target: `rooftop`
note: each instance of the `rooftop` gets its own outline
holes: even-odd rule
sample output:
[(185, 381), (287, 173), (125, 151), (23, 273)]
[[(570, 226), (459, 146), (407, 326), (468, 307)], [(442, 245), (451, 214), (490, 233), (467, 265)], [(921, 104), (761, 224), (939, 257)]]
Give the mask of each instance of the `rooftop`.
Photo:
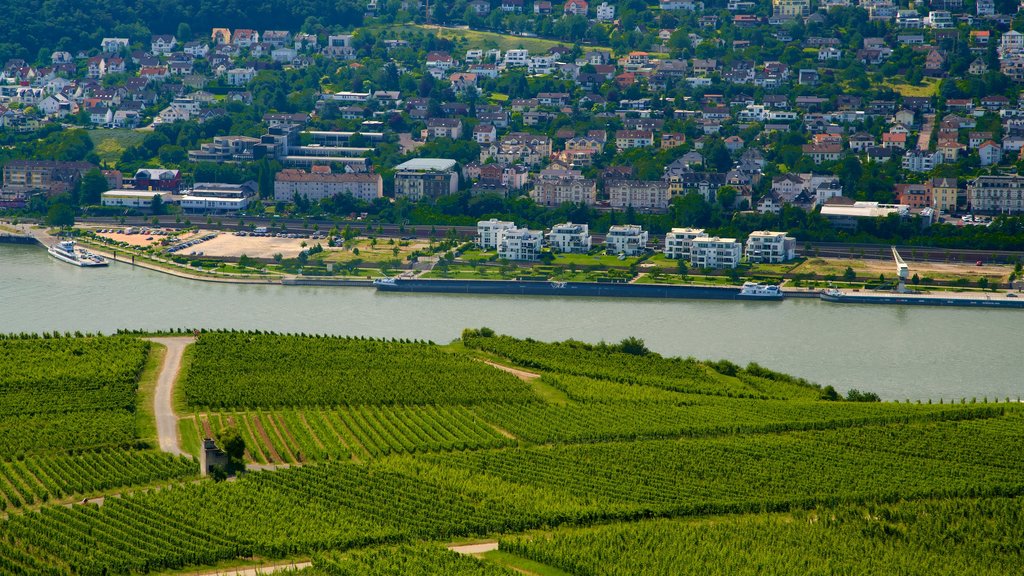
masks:
[(417, 158), (405, 162), (395, 167), (395, 171), (446, 171), (453, 170), (456, 165), (456, 161), (451, 159), (427, 158)]

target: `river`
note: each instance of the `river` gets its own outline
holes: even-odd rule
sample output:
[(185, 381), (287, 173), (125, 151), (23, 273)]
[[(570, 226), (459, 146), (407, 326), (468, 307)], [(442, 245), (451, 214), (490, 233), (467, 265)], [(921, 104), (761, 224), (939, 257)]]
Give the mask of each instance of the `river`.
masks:
[(105, 269), (81, 269), (56, 261), (38, 247), (0, 244), (0, 332), (82, 331), (111, 333), (119, 328), (163, 329), (173, 327), (229, 328), (428, 339), (443, 343), (457, 338), (463, 328), (487, 326), (501, 333), (544, 340), (618, 341), (632, 335), (644, 338), (649, 348), (663, 354), (758, 363), (844, 391), (853, 388), (875, 391), (886, 399), (1016, 398), (1024, 393), (1019, 333), (1024, 311), (830, 304), (808, 299), (790, 299), (781, 303), (669, 300), (637, 300), (381, 293), (365, 288), (291, 287), (197, 282), (116, 263)]

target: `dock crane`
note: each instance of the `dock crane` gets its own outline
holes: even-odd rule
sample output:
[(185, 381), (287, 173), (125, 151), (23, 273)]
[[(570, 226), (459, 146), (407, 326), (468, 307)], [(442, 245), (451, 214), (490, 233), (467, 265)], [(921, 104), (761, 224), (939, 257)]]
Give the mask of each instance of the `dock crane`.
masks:
[(894, 257), (897, 267), (897, 271), (898, 283), (896, 289), (896, 293), (906, 293), (910, 292), (905, 285), (909, 277), (909, 267), (898, 252), (895, 246), (891, 246), (892, 253)]

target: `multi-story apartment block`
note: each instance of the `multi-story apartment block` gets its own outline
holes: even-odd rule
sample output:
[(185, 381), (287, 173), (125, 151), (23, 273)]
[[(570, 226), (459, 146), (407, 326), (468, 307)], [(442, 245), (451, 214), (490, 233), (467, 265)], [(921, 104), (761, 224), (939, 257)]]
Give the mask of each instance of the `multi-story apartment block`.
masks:
[(525, 261), (535, 261), (539, 259), (542, 250), (544, 234), (540, 231), (514, 227), (499, 231), (499, 239), (497, 249), (499, 259)]
[(515, 228), (514, 222), (506, 221), (501, 221), (493, 218), (485, 221), (479, 221), (477, 227), (477, 236), (475, 240), (476, 244), (482, 249), (487, 250), (497, 248), (500, 241), (501, 235), (504, 231)]
[(805, 17), (810, 15), (811, 4), (810, 0), (772, 0), (773, 11), (773, 15), (777, 17)]
[(654, 136), (652, 131), (646, 130), (618, 130), (615, 134), (616, 149), (620, 151), (632, 148), (651, 146), (654, 144)]
[(672, 259), (680, 259), (685, 261), (689, 261), (691, 257), (691, 249), (693, 240), (708, 236), (704, 229), (688, 228), (673, 228), (665, 237), (664, 257)]
[(597, 192), (596, 181), (585, 178), (579, 170), (563, 170), (547, 169), (541, 171), (533, 188), (530, 193), (530, 197), (537, 203), (544, 206), (557, 207), (564, 203), (584, 204), (590, 206), (596, 204)]
[(1003, 176), (980, 176), (968, 183), (967, 194), (970, 209), (974, 211), (991, 213), (1010, 214), (1024, 213), (1024, 178), (1016, 174)]
[(965, 201), (964, 190), (960, 188), (957, 178), (933, 178), (928, 184), (931, 190), (932, 208), (948, 213), (953, 213), (957, 212), (959, 206), (963, 205)]
[(458, 188), (458, 175), (455, 169), (457, 161), (449, 159), (425, 158), (418, 158), (402, 163), (395, 167), (395, 175), (394, 184), (396, 197), (404, 197), (413, 200), (419, 200), (425, 198), (435, 198), (443, 195), (454, 194)]
[(606, 235), (605, 241), (606, 245), (606, 252), (614, 254), (623, 254), (626, 256), (635, 256), (640, 255), (646, 252), (649, 233), (645, 231), (638, 225), (631, 225), (616, 225), (611, 227)]
[(570, 222), (554, 225), (547, 235), (548, 246), (554, 251), (562, 253), (587, 253), (591, 249), (592, 241), (588, 225), (584, 224), (577, 224)]
[(295, 169), (284, 169), (276, 175), (274, 190), (275, 201), (284, 202), (291, 201), (296, 195), (304, 197), (311, 202), (315, 202), (338, 195), (349, 195), (359, 200), (370, 202), (383, 196), (383, 183), (380, 175), (371, 173), (332, 173), (329, 166), (314, 166), (312, 172)]
[(793, 259), (796, 255), (796, 242), (795, 238), (787, 236), (785, 232), (763, 231), (754, 231), (748, 237), (746, 244), (746, 255), (749, 262), (760, 263), (769, 263), (773, 264), (785, 262)]
[(609, 205), (616, 209), (625, 209), (632, 208), (639, 211), (652, 212), (662, 212), (667, 211), (671, 197), (669, 183), (663, 180), (650, 181), (628, 180), (612, 180), (607, 183), (606, 187), (609, 198)]
[(701, 237), (693, 240), (691, 246), (691, 254), (690, 261), (693, 266), (703, 268), (734, 268), (739, 264), (741, 257), (741, 244), (733, 238)]

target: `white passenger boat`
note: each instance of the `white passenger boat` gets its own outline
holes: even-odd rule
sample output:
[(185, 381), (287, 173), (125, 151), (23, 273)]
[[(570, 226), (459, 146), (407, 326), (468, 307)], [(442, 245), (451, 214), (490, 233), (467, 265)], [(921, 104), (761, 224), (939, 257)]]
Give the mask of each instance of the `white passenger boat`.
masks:
[(740, 291), (736, 296), (737, 299), (775, 300), (782, 299), (784, 295), (779, 285), (763, 284), (749, 281), (744, 283)]
[(108, 262), (106, 258), (93, 253), (83, 248), (76, 248), (76, 242), (68, 240), (59, 242), (48, 248), (48, 253), (57, 259), (70, 264), (82, 267), (92, 267), (107, 266)]

